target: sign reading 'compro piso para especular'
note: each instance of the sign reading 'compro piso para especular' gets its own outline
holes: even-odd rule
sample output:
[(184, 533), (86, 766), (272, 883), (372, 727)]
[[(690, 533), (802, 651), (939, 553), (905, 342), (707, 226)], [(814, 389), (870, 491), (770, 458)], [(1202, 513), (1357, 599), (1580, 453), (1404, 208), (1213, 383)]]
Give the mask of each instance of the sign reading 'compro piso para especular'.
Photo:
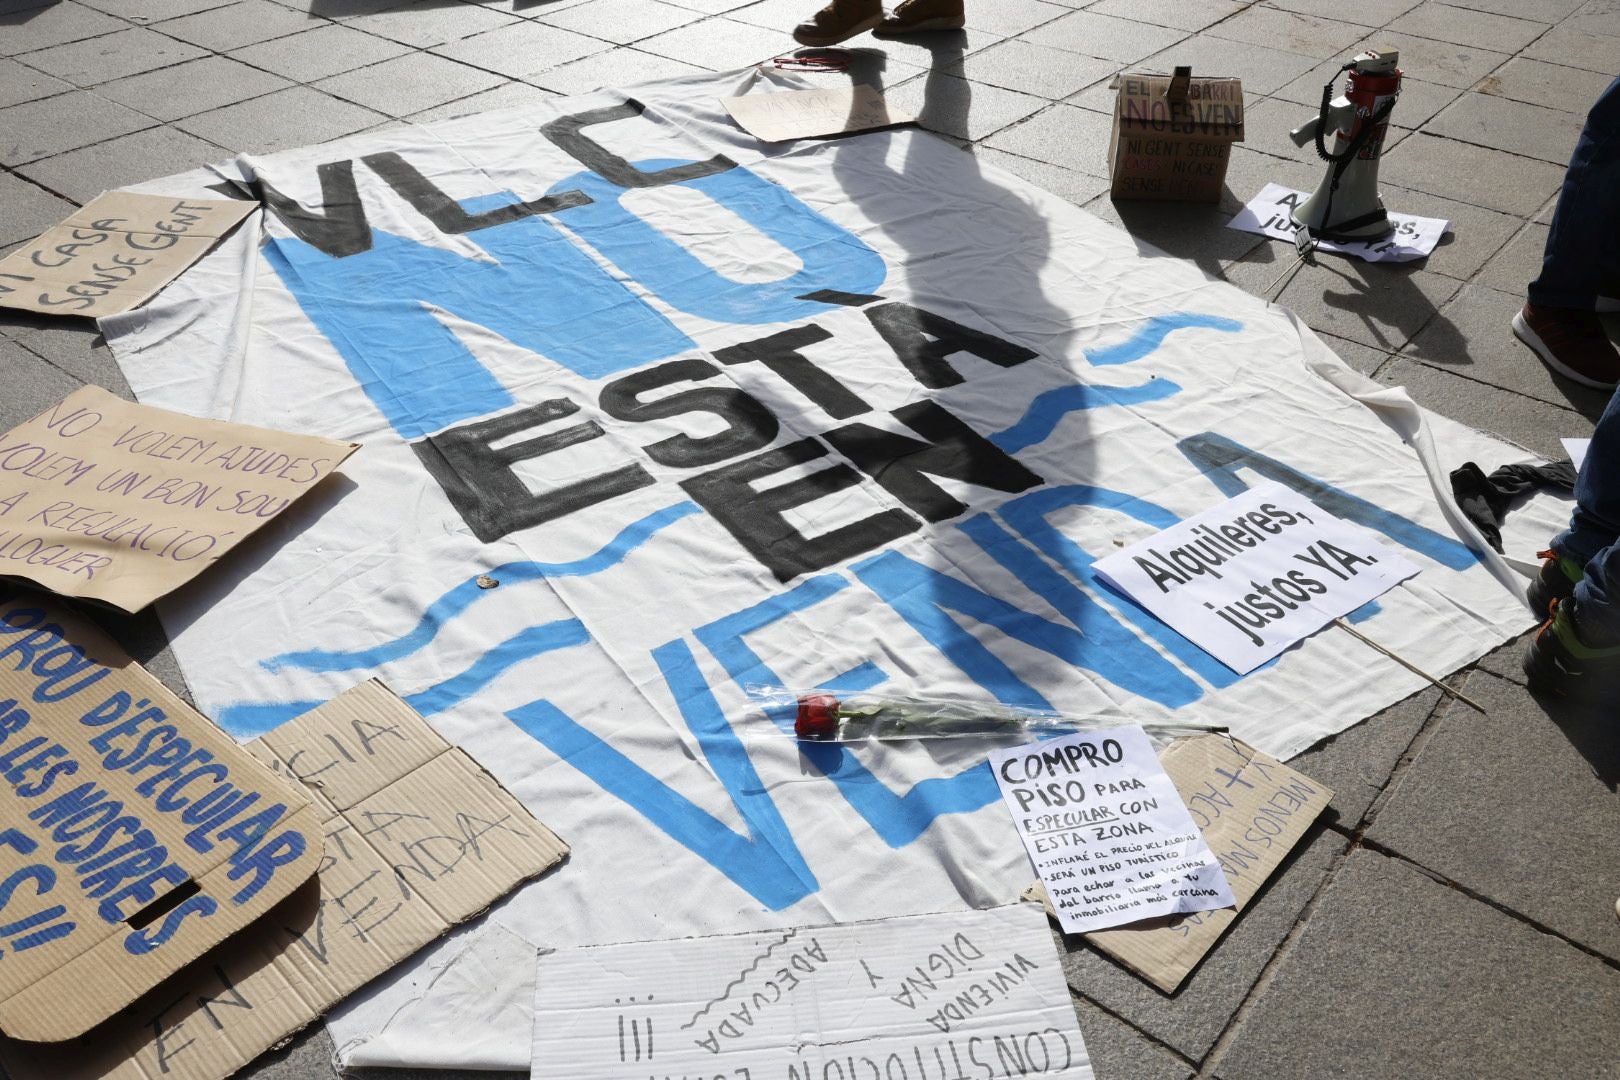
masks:
[(1337, 518), (1281, 484), (1267, 483), (1097, 562), (1095, 570), (1111, 584), (1237, 672), (1248, 673), (1297, 642), (1419, 572), (1419, 568), (1363, 528)]

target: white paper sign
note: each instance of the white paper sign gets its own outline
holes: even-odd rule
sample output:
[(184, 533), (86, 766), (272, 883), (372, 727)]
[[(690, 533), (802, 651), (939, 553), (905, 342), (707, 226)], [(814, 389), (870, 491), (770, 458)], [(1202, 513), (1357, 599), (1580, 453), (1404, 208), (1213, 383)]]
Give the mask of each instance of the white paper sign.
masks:
[(1140, 726), (1124, 726), (1101, 732), (1086, 732), (993, 752), (989, 760), (1020, 835), (1065, 932), (1084, 933), (1162, 916), (1232, 907), (1237, 903), (1221, 868), (1161, 764), (1150, 739)]
[(566, 949), (542, 955), (538, 961), (532, 1080), (639, 1080), (643, 1077), (742, 1080), (821, 1080), (888, 1077), (927, 1080), (971, 1076), (1032, 1076), (1090, 1080), (1092, 1069), (1042, 908), (1022, 903), (1003, 908), (776, 931)]
[(1419, 568), (1362, 527), (1336, 518), (1306, 498), (1277, 483), (1269, 482), (1097, 562), (1095, 569), (1107, 582), (1240, 674), (1247, 673), (1319, 629), (1419, 572)]
[(1577, 472), (1581, 469), (1590, 447), (1591, 438), (1561, 438), (1560, 441), (1568, 454), (1573, 465)]
[[(1347, 242), (1322, 240), (1317, 250), (1354, 256), (1370, 262), (1403, 262), (1424, 258), (1432, 252), (1449, 226), (1449, 221), (1390, 212), (1389, 219), (1395, 230), (1390, 234), (1370, 240)], [(1274, 183), (1269, 184), (1227, 223), (1230, 228), (1294, 242), (1297, 229), (1291, 218), (1292, 211), (1306, 200), (1309, 195)]]

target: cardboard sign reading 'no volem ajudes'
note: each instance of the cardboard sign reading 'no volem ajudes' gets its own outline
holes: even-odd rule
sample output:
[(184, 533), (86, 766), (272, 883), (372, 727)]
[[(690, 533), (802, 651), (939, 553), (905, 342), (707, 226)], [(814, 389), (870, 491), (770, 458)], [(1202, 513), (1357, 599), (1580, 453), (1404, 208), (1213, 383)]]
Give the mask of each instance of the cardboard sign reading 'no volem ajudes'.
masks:
[[(1241, 742), (1220, 734), (1177, 740), (1160, 754), (1161, 763), (1222, 869), (1237, 904), (1233, 907), (1174, 916), (1086, 934), (1084, 939), (1138, 973), (1167, 994), (1175, 991), (1234, 921), (1328, 805), (1334, 793), (1329, 788)], [(1055, 914), (1043, 885), (1036, 883), (1024, 896), (1045, 902), (1049, 914)]]
[(568, 848), (462, 751), (450, 745), (414, 710), (380, 683), (371, 680), (277, 729), (243, 748), (313, 795), (324, 820), (325, 857), (316, 876), (265, 916), (80, 1040), (46, 1046), (0, 1041), (0, 1059), (13, 1080), (221, 1080), (312, 1022), (337, 1002), (562, 859)]
[(0, 436), (0, 575), (22, 578), (59, 594), (99, 600), (133, 613), (190, 580), (319, 483), (356, 449), (358, 444), (203, 419), (127, 402), (98, 387), (86, 386), (28, 422)]
[(99, 317), (128, 311), (140, 305), (183, 272), (259, 206), (253, 201), (188, 199), (107, 191), (64, 221), (0, 261), (0, 306), (49, 314)]
[(916, 118), (891, 106), (878, 91), (869, 85), (862, 84), (851, 87), (755, 94), (720, 99), (722, 104), (738, 124), (761, 141), (776, 142), (861, 131), (912, 122)]
[(1418, 573), (1420, 569), (1365, 528), (1337, 518), (1281, 484), (1270, 481), (1096, 562), (1098, 575), (1238, 673), (1247, 674), (1297, 642)]
[(69, 1039), (98, 1024), (272, 908), (310, 878), (322, 857), (321, 815), (310, 795), (273, 772), (163, 686), (98, 630), (69, 611), (0, 583), (0, 1023), (0, 1031), (11, 1038), (48, 1042)]

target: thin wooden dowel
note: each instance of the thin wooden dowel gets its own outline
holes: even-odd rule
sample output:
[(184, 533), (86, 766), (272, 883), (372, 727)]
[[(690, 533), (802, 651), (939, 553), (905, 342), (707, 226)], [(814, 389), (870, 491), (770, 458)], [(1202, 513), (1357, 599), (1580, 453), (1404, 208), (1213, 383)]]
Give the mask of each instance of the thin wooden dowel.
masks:
[(1483, 706), (1466, 695), (1448, 685), (1362, 633), (1341, 617), (1334, 620), (1334, 624), (1347, 632), (1365, 644), (1423, 678), (1449, 696), (1463, 702), (1483, 714), (1488, 712)]

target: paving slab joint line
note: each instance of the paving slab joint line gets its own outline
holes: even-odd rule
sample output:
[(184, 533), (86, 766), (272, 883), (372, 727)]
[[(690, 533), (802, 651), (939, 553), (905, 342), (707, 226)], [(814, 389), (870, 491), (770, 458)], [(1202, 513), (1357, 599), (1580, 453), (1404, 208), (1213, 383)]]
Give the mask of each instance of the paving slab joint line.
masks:
[[(1468, 709), (1448, 695), (1442, 694), (1393, 767), (1354, 829), (1349, 831), (1352, 845), (1359, 846), (1376, 817), (1429, 741), (1433, 738), (1452, 708)], [(1477, 668), (1477, 662), (1447, 677), (1443, 681), (1460, 689)]]
[(1620, 972), (1620, 961), (1498, 901), (1487, 895), (1449, 878), (1396, 850), (1372, 840), (1362, 838), (1356, 846), (1402, 862), (1436, 882), (1455, 891), (1545, 935), (1552, 937), (1576, 950), (1596, 959), (1610, 968)]
[(1333, 884), (1349, 856), (1358, 846), (1352, 839), (1336, 857), (1314, 892), (1301, 909), (1296, 918), (1203, 1058), (1193, 1080), (1216, 1080), (1216, 1070), (1250, 1014), (1263, 996), (1304, 931), (1306, 924), (1320, 904), (1325, 893)]
[(1070, 989), (1071, 997), (1082, 1001), (1120, 1023), (1157, 1048), (1166, 1052), (1193, 1070), (1197, 1069), (1199, 1063), (1159, 1037), (1140, 1028), (1120, 1012), (1077, 990), (1071, 984)]

